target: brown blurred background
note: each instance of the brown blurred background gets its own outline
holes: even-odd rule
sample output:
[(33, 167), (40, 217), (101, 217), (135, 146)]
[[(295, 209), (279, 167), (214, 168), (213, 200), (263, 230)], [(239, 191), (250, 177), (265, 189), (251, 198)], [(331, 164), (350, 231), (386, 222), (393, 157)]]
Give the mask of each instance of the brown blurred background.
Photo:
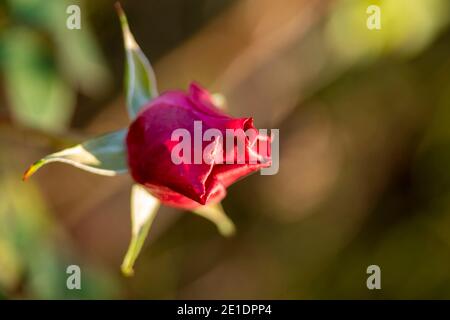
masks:
[[(223, 204), (239, 231), (233, 239), (223, 239), (210, 222), (188, 213), (166, 207), (159, 213), (137, 264), (134, 278), (124, 278), (118, 270), (130, 237), (129, 198), (131, 180), (127, 175), (114, 178), (97, 176), (58, 163), (47, 166), (25, 184), (20, 181), (22, 172), (31, 163), (45, 155), (92, 136), (127, 126), (128, 122), (123, 95), (124, 57), (119, 23), (111, 1), (29, 0), (2, 0), (0, 10), (0, 298), (14, 299), (27, 298), (172, 298), (193, 299), (240, 298), (270, 299), (379, 298), (450, 298), (450, 27), (450, 2), (446, 0), (213, 0), (122, 1), (135, 37), (154, 66), (160, 91), (176, 88), (185, 89), (193, 79), (211, 90), (225, 95), (230, 113), (236, 116), (253, 116), (259, 128), (280, 128), (280, 172), (274, 176), (253, 175), (231, 187)], [(82, 269), (82, 290), (66, 290), (66, 266), (77, 263)], [(65, 9), (72, 3), (81, 7), (82, 30), (67, 30)], [(367, 6), (374, 4), (381, 7), (381, 31), (366, 28)], [(373, 264), (380, 265), (382, 290), (368, 290), (366, 268)]]

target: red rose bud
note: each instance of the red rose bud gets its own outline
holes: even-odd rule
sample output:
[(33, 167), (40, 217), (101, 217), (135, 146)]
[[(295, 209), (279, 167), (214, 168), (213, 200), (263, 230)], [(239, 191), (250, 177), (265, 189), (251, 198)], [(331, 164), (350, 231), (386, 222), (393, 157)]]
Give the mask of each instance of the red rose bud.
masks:
[(221, 111), (215, 106), (209, 93), (196, 84), (191, 84), (188, 95), (182, 91), (169, 91), (152, 100), (144, 107), (130, 126), (126, 140), (130, 173), (136, 182), (142, 185), (163, 203), (172, 206), (191, 210), (201, 205), (217, 203), (226, 196), (226, 188), (237, 180), (257, 170), (271, 165), (270, 150), (270, 139), (253, 127), (253, 118), (233, 118)]

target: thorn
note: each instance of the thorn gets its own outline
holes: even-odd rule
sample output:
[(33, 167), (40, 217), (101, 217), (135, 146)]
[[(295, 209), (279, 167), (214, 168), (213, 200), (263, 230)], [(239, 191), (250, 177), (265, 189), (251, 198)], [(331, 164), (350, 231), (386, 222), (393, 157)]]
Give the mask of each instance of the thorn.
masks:
[(38, 160), (29, 167), (24, 173), (22, 177), (22, 181), (27, 181), (40, 167), (42, 163), (42, 160)]
[(134, 276), (134, 271), (132, 267), (123, 265), (121, 267), (122, 274), (127, 277), (131, 277)]
[(127, 254), (127, 255), (121, 265), (121, 271), (123, 275), (127, 277), (131, 277), (134, 276), (134, 269), (133, 267), (134, 263)]
[(114, 4), (114, 5), (119, 16), (124, 14), (124, 12), (120, 2), (118, 1), (117, 0)]
[(31, 166), (23, 173), (22, 177), (22, 181), (26, 182), (27, 180), (30, 176)]
[(131, 50), (135, 50), (139, 48), (130, 30), (127, 18), (125, 13), (119, 1), (114, 4), (120, 21), (124, 40), (125, 44), (125, 48)]

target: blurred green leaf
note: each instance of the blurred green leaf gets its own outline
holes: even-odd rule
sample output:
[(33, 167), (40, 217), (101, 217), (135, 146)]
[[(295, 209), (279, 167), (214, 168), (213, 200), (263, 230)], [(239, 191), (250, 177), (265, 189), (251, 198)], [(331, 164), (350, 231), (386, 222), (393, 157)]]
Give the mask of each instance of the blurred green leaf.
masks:
[(1, 251), (0, 260), (0, 289), (2, 288), (8, 291), (13, 290), (19, 283), (22, 270), (22, 266), (19, 258), (17, 253), (14, 249), (11, 243), (10, 243), (3, 233), (0, 237), (0, 253)]
[[(95, 41), (90, 27), (88, 22), (85, 18), (85, 12), (82, 1), (72, 0), (49, 0), (45, 1), (35, 0), (9, 0), (8, 5), (13, 16), (19, 23), (23, 21), (27, 24), (32, 25), (34, 30), (40, 30), (41, 34), (48, 33), (55, 44), (54, 48), (59, 68), (64, 72), (64, 77), (70, 81), (72, 85), (77, 86), (85, 93), (91, 95), (95, 95), (102, 91), (108, 83), (109, 72), (105, 64), (99, 48)], [(74, 4), (79, 5), (82, 9), (81, 19), (83, 27), (79, 30), (71, 30), (66, 27), (66, 20), (68, 16), (66, 12), (67, 7)]]
[(127, 252), (122, 264), (121, 269), (125, 275), (130, 276), (134, 274), (133, 267), (135, 262), (141, 250), (160, 205), (159, 201), (145, 190), (145, 188), (137, 184), (133, 186), (131, 196), (131, 214), (132, 236)]
[(126, 16), (119, 4), (116, 5), (123, 33), (124, 44), (126, 56), (125, 84), (125, 88), (127, 99), (127, 106), (130, 119), (134, 119), (141, 108), (147, 102), (158, 95), (155, 76), (152, 68), (148, 60), (135, 40), (130, 30)]
[[(401, 55), (414, 55), (424, 49), (435, 37), (443, 26), (449, 22), (449, 1), (445, 0), (397, 0), (393, 1), (385, 0), (381, 1), (361, 0), (339, 0), (336, 4), (326, 25), (325, 34), (332, 50), (338, 58), (350, 63), (362, 59), (373, 59), (378, 58), (382, 55), (394, 52)], [(367, 20), (370, 15), (365, 12), (370, 5), (376, 5), (380, 8), (381, 16), (381, 30), (369, 30), (366, 25)]]
[(2, 67), (4, 72), (6, 95), (12, 107), (12, 116), (21, 123), (33, 127), (53, 131), (57, 131), (66, 127), (73, 111), (74, 94), (59, 76), (55, 65), (37, 33), (23, 28), (13, 28), (4, 34), (1, 40), (3, 51)]
[[(52, 0), (48, 14), (50, 18), (46, 20), (46, 26), (49, 32), (51, 33), (56, 44), (56, 49), (57, 59), (65, 77), (87, 94), (94, 96), (103, 91), (109, 83), (109, 72), (104, 62), (105, 61), (95, 40), (87, 20), (85, 19), (86, 11), (79, 1), (68, 1)], [(65, 27), (67, 17), (66, 10), (67, 7), (77, 3), (82, 9), (81, 17), (82, 25), (80, 30), (71, 30)]]
[(90, 172), (102, 175), (113, 176), (118, 174), (127, 172), (127, 165), (124, 140), (126, 133), (125, 129), (98, 137), (71, 148), (55, 153), (49, 155), (33, 164), (24, 174), (24, 181), (44, 165), (53, 162), (61, 162), (66, 163)]
[[(17, 181), (15, 173), (0, 172), (0, 236), (1, 250), (0, 261), (4, 262), (9, 259), (9, 269), (4, 269), (2, 264), (0, 280), (0, 291), (5, 291), (7, 296), (14, 298), (17, 293), (21, 298), (50, 299), (79, 298), (114, 298), (117, 291), (117, 286), (108, 272), (84, 265), (71, 252), (67, 239), (52, 219), (42, 195), (33, 183), (24, 184)], [(82, 269), (82, 290), (68, 290), (66, 285), (67, 275), (66, 270), (69, 265), (74, 263), (80, 265)], [(9, 253), (2, 250), (8, 248)]]

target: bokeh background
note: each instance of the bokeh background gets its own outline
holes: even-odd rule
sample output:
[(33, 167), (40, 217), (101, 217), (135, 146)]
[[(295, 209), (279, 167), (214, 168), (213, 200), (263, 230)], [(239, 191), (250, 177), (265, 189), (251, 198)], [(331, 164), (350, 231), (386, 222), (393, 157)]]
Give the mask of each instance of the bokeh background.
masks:
[[(446, 0), (182, 0), (122, 1), (137, 41), (154, 65), (160, 91), (187, 87), (192, 80), (226, 96), (229, 112), (236, 116), (253, 116), (258, 127), (280, 129), (280, 172), (274, 176), (253, 175), (231, 187), (223, 204), (239, 230), (233, 239), (223, 239), (211, 223), (189, 213), (165, 207), (157, 217), (132, 278), (124, 278), (118, 270), (130, 238), (129, 195), (132, 181), (127, 175), (113, 178), (98, 176), (61, 164), (48, 165), (24, 184), (20, 177), (29, 164), (45, 155), (98, 134), (122, 128), (128, 124), (123, 93), (124, 56), (118, 19), (111, 0), (82, 1), (68, 0), (0, 0), (0, 298), (13, 299), (77, 298), (198, 299), (206, 298), (305, 299), (344, 298), (390, 299), (407, 298), (450, 298), (450, 2)], [(82, 290), (66, 290), (66, 266), (78, 264), (82, 271)], [(81, 7), (82, 30), (66, 29), (66, 7), (73, 3)], [(380, 265), (382, 290), (368, 290), (366, 268), (372, 264)], [(381, 30), (367, 30), (367, 8), (372, 3), (381, 7)]]

